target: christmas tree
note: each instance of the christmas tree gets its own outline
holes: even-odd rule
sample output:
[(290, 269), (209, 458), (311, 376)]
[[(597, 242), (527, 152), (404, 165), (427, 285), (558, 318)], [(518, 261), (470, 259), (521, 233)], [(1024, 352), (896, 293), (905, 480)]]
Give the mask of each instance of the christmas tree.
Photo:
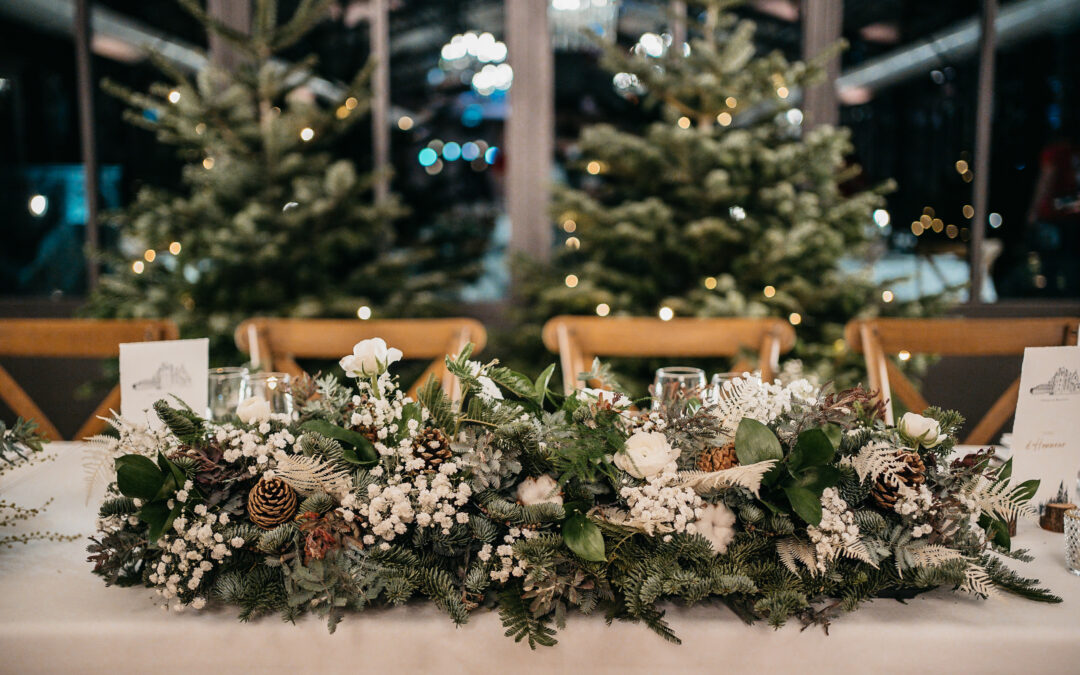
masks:
[(89, 302), (89, 314), (112, 317), (164, 317), (176, 320), (186, 336), (211, 336), (213, 353), (218, 360), (234, 356), (231, 333), (239, 321), (251, 316), (385, 316), (445, 313), (459, 283), (478, 274), (477, 247), (466, 241), (467, 256), (448, 257), (436, 223), (430, 230), (411, 228), (398, 238), (394, 221), (405, 212), (395, 197), (378, 202), (373, 198), (374, 175), (361, 173), (352, 161), (337, 156), (343, 135), (365, 115), (370, 67), (361, 71), (334, 102), (320, 104), (306, 85), (316, 64), (313, 56), (287, 65), (278, 55), (294, 47), (323, 17), (331, 1), (301, 2), (293, 16), (279, 23), (273, 0), (256, 0), (251, 32), (236, 31), (208, 16), (196, 0), (181, 3), (241, 56), (239, 65), (228, 70), (210, 65), (190, 78), (155, 56), (155, 63), (169, 80), (142, 94), (106, 81), (105, 88), (131, 106), (126, 119), (153, 132), (159, 142), (174, 146), (184, 163), (179, 191), (145, 185), (126, 209), (107, 215), (107, 224), (118, 229), (119, 250), (104, 257), (107, 273)]
[[(860, 171), (845, 160), (851, 149), (847, 130), (823, 126), (804, 132), (801, 111), (791, 105), (797, 90), (823, 77), (819, 63), (790, 62), (780, 53), (756, 54), (753, 24), (723, 10), (730, 2), (709, 1), (692, 29), (700, 35), (685, 45), (672, 44), (670, 38), (649, 33), (630, 50), (615, 45), (605, 48), (600, 64), (613, 73), (615, 86), (655, 107), (660, 117), (643, 129), (622, 130), (608, 123), (585, 128), (578, 142), (580, 188), (562, 186), (555, 191), (552, 211), (564, 240), (550, 265), (522, 264), (519, 284), (531, 322), (527, 334), (534, 339), (543, 321), (556, 314), (661, 316), (783, 316), (797, 326), (798, 343), (792, 355), (825, 379), (850, 380), (859, 376), (842, 338), (843, 324), (855, 316), (925, 312), (919, 304), (901, 304), (864, 276), (845, 274), (838, 268), (841, 257), (858, 255), (874, 235), (873, 211), (883, 206), (888, 183), (869, 190), (850, 191), (847, 185)], [(650, 362), (629, 375), (647, 376)]]

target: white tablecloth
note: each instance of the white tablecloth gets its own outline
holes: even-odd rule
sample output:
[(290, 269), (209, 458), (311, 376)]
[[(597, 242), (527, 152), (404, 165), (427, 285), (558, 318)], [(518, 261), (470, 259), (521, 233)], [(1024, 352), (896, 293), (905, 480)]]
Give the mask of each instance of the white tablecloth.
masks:
[[(1058, 606), (1033, 603), (1008, 595), (985, 601), (936, 590), (906, 603), (879, 599), (835, 621), (828, 636), (818, 627), (801, 630), (797, 622), (776, 632), (763, 623), (747, 627), (720, 603), (687, 608), (672, 606), (667, 616), (684, 645), (669, 644), (639, 624), (606, 625), (602, 617), (572, 616), (556, 647), (534, 651), (505, 637), (496, 613), (481, 611), (459, 629), (436, 609), (421, 604), (348, 616), (331, 636), (321, 620), (310, 617), (293, 626), (271, 616), (243, 625), (227, 607), (186, 614), (165, 613), (155, 605), (150, 589), (108, 587), (89, 571), (83, 540), (67, 543), (35, 542), (0, 551), (0, 672), (206, 672), (431, 672), (444, 673), (671, 672), (904, 673), (975, 672), (984, 673), (1077, 672), (1080, 668), (1080, 580), (1064, 568), (1062, 535), (1044, 532), (1033, 523), (1023, 523), (1015, 545), (1030, 548), (1038, 560), (1019, 567), (1026, 576), (1036, 576), (1066, 600)], [(19, 471), (4, 478), (3, 497), (25, 506), (38, 506), (51, 494), (59, 495), (47, 511), (33, 522), (33, 528), (88, 535), (93, 529), (97, 496), (86, 505), (79, 444), (56, 443), (49, 450), (59, 456), (57, 462)]]

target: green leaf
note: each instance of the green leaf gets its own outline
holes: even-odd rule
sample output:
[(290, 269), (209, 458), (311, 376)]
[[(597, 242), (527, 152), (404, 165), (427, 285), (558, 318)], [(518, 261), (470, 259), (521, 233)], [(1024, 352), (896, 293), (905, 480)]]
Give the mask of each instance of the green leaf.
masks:
[(819, 497), (825, 488), (832, 487), (838, 484), (842, 475), (839, 469), (834, 466), (810, 466), (793, 475), (793, 480), (785, 481), (784, 486), (804, 488), (812, 492)]
[(1003, 463), (1002, 467), (997, 471), (997, 480), (1007, 480), (1011, 478), (1013, 466), (1013, 458), (1010, 457), (1008, 460)]
[(807, 523), (815, 526), (820, 524), (822, 516), (822, 507), (820, 498), (811, 491), (805, 488), (796, 486), (783, 487), (794, 512)]
[(166, 500), (155, 500), (143, 506), (138, 513), (138, 518), (149, 525), (147, 537), (149, 542), (153, 545), (171, 525), (182, 509), (184, 504), (176, 503), (170, 511)]
[(832, 423), (828, 423), (821, 428), (821, 429), (829, 439), (835, 449), (838, 449), (843, 437), (843, 429), (838, 424)]
[(1029, 502), (1034, 497), (1040, 486), (1041, 482), (1038, 478), (1022, 482), (1012, 491), (1017, 501)]
[(165, 457), (163, 453), (159, 450), (158, 455), (158, 464), (161, 468), (162, 472), (171, 474), (178, 487), (183, 485), (186, 481), (186, 475), (173, 463)]
[(494, 382), (518, 397), (530, 401), (534, 400), (535, 390), (535, 386), (532, 380), (523, 374), (503, 367), (489, 368), (487, 375)]
[(555, 370), (555, 364), (552, 363), (539, 375), (533, 385), (533, 396), (532, 400), (540, 406), (543, 406), (545, 397), (547, 393), (550, 380)]
[(602, 534), (598, 526), (587, 518), (584, 514), (577, 513), (563, 521), (562, 536), (568, 548), (580, 557), (588, 561), (601, 562), (606, 561), (605, 546)]
[(743, 417), (736, 432), (735, 442), (736, 454), (740, 464), (748, 465), (771, 459), (778, 460), (783, 459), (783, 452), (779, 441), (775, 434), (765, 425), (755, 420)]
[(144, 455), (130, 454), (119, 457), (115, 461), (115, 467), (117, 474), (117, 486), (123, 496), (151, 501), (158, 493), (165, 481), (165, 476), (155, 463)]
[(420, 404), (414, 401), (403, 406), (401, 419), (399, 424), (398, 439), (404, 438), (408, 431), (408, 421), (415, 420), (419, 425), (422, 420), (422, 408)]
[(361, 466), (372, 466), (376, 463), (378, 458), (373, 444), (368, 438), (359, 432), (341, 427), (324, 420), (310, 420), (301, 424), (301, 429), (314, 432), (343, 443), (343, 458), (350, 463)]
[(1008, 524), (1000, 519), (990, 517), (983, 513), (979, 518), (978, 523), (984, 530), (992, 541), (1006, 550), (1011, 550), (1011, 537), (1009, 534)]
[(788, 457), (788, 468), (794, 474), (804, 467), (824, 466), (830, 463), (835, 453), (834, 445), (824, 431), (820, 429), (810, 429), (799, 434), (795, 447)]

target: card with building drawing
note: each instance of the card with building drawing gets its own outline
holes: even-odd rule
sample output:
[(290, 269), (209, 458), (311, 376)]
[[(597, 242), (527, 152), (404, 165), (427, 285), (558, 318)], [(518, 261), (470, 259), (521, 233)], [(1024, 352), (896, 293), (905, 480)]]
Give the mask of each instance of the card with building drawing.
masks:
[(120, 344), (121, 413), (124, 418), (134, 421), (145, 421), (155, 427), (161, 423), (151, 408), (156, 401), (163, 398), (175, 402), (174, 395), (201, 415), (206, 409), (207, 403), (208, 339), (198, 339)]
[(1054, 496), (1063, 481), (1069, 494), (1074, 497), (1080, 463), (1080, 347), (1074, 346), (1029, 348), (1025, 349), (1012, 443), (1015, 476), (1040, 478), (1042, 482), (1034, 503), (1044, 501)]

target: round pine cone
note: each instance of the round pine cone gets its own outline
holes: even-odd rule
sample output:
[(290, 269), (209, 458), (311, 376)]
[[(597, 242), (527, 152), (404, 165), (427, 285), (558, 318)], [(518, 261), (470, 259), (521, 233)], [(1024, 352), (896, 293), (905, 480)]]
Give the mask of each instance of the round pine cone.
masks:
[(698, 470), (705, 472), (713, 472), (732, 468), (738, 465), (734, 442), (730, 442), (722, 446), (708, 448), (699, 455), (696, 464)]
[(414, 456), (421, 458), (425, 461), (425, 465), (417, 473), (433, 473), (438, 471), (440, 465), (452, 458), (452, 452), (450, 446), (450, 441), (440, 429), (432, 427), (424, 429), (414, 439), (412, 443)]
[(248, 516), (253, 523), (262, 529), (269, 530), (292, 519), (296, 513), (298, 505), (296, 493), (292, 487), (281, 478), (262, 478), (249, 493), (247, 503)]
[(915, 452), (898, 451), (897, 456), (905, 462), (906, 466), (896, 474), (899, 482), (895, 484), (886, 480), (884, 476), (878, 477), (871, 491), (871, 495), (878, 506), (883, 509), (892, 511), (899, 495), (900, 486), (913, 487), (924, 483), (926, 478), (926, 470), (925, 465), (919, 455)]

